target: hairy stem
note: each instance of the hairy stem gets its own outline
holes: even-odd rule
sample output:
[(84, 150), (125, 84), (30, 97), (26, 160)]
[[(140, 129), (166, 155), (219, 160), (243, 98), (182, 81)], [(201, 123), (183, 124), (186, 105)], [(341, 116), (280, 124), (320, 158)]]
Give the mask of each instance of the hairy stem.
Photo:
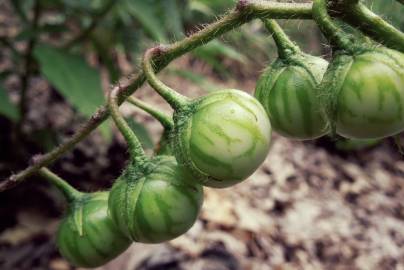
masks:
[(159, 55), (164, 51), (164, 47), (159, 46), (150, 49), (146, 51), (143, 58), (142, 65), (144, 72), (148, 82), (158, 93), (161, 96), (169, 103), (174, 110), (177, 110), (189, 103), (190, 101), (188, 98), (180, 94), (171, 88), (166, 85), (158, 79), (155, 73), (152, 61), (152, 58)]
[(404, 53), (404, 33), (397, 29), (393, 26), (385, 21), (379, 16), (368, 9), (365, 5), (361, 3), (353, 4), (348, 1), (348, 2), (344, 7), (338, 8), (342, 10), (341, 15), (342, 19), (346, 21), (354, 26), (359, 28), (361, 31), (375, 39), (377, 41), (393, 49), (399, 50)]
[(38, 174), (44, 178), (49, 182), (52, 184), (61, 191), (69, 203), (77, 199), (83, 195), (83, 193), (77, 190), (60, 177), (46, 168), (41, 168), (38, 172)]
[[(293, 19), (311, 19), (312, 4), (308, 3), (285, 3), (241, 0), (236, 9), (226, 15), (217, 21), (207, 26), (203, 29), (190, 36), (167, 47), (162, 55), (153, 60), (155, 64), (155, 71), (158, 72), (166, 66), (174, 59), (198, 47), (203, 45), (227, 32), (244, 24), (256, 18)], [(0, 183), (0, 191), (6, 190), (21, 182), (37, 172), (41, 168), (49, 165), (85, 138), (104, 121), (108, 118), (108, 109), (104, 106), (97, 111), (72, 137), (50, 152), (40, 156), (34, 160), (32, 165), (12, 176)], [(131, 78), (124, 83), (116, 85), (113, 89), (118, 89), (118, 103), (120, 104), (142, 86), (146, 79), (144, 73), (140, 72), (138, 75)]]
[(171, 130), (173, 128), (174, 124), (171, 118), (163, 112), (156, 109), (147, 103), (142, 101), (139, 99), (131, 96), (126, 100), (130, 103), (146, 112), (159, 121), (163, 127), (167, 130)]
[(89, 36), (93, 30), (97, 27), (99, 23), (108, 13), (112, 8), (117, 1), (113, 0), (109, 0), (101, 9), (101, 10), (96, 13), (93, 17), (91, 23), (74, 37), (63, 46), (66, 49), (70, 48), (76, 44), (77, 44), (81, 42)]
[(354, 43), (354, 37), (351, 35), (346, 33), (337, 26), (329, 15), (327, 10), (327, 6), (328, 0), (313, 0), (313, 18), (317, 23), (320, 29), (330, 42), (333, 47), (339, 49), (343, 49), (347, 51), (351, 51)]
[(263, 21), (266, 28), (271, 34), (275, 42), (278, 49), (278, 54), (280, 58), (285, 59), (289, 56), (293, 54), (301, 52), (300, 48), (294, 43), (293, 43), (287, 35), (276, 21), (271, 19), (269, 20), (263, 20)]
[(113, 89), (110, 93), (108, 101), (108, 106), (112, 117), (116, 125), (124, 137), (128, 145), (130, 155), (132, 160), (146, 160), (146, 155), (139, 140), (119, 111), (118, 98), (117, 96), (119, 89)]

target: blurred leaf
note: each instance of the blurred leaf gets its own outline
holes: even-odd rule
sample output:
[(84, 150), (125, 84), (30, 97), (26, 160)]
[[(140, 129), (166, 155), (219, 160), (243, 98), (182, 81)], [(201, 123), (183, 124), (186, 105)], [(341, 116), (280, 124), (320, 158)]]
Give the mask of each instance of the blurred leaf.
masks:
[(224, 56), (224, 57), (232, 59), (241, 63), (247, 62), (246, 57), (242, 54), (238, 52), (233, 48), (225, 44), (218, 40), (213, 40), (207, 44), (194, 50), (193, 55), (203, 60), (209, 64), (218, 71), (224, 74), (228, 75), (228, 71), (223, 64), (223, 62), (220, 58), (220, 56)]
[(154, 144), (151, 138), (151, 136), (147, 129), (141, 124), (136, 121), (132, 118), (127, 118), (129, 119), (126, 119), (130, 127), (134, 132), (138, 138), (144, 148), (148, 149), (152, 149), (154, 148)]
[(214, 56), (224, 56), (228, 58), (232, 59), (241, 63), (245, 63), (247, 60), (245, 56), (241, 53), (237, 51), (232, 47), (225, 44), (218, 40), (213, 40), (213, 41), (204, 46), (201, 47), (197, 49), (201, 50), (204, 54)]
[(208, 5), (197, 0), (193, 0), (195, 1), (190, 1), (189, 6), (189, 8), (191, 12), (194, 11), (204, 14), (206, 16), (214, 16), (215, 14), (214, 12)]
[(188, 70), (176, 69), (169, 69), (169, 71), (176, 75), (181, 77), (199, 86), (208, 92), (212, 92), (221, 89), (221, 87), (219, 87), (213, 83), (208, 80), (210, 79), (206, 77)]
[(153, 39), (162, 42), (166, 40), (165, 30), (164, 32), (165, 27), (160, 22), (157, 18), (157, 8), (158, 6), (148, 3), (150, 1), (140, 0), (124, 0), (129, 13), (139, 21), (145, 29), (152, 37)]
[[(83, 58), (77, 55), (71, 54), (65, 51), (47, 46), (43, 45), (35, 47), (34, 54), (40, 65), (41, 72), (57, 90), (62, 95), (80, 112), (85, 116), (90, 117), (96, 110), (100, 106), (104, 104), (104, 97), (101, 85), (100, 73), (94, 68), (89, 66)], [(109, 137), (110, 131), (107, 125), (104, 125), (101, 131), (106, 138)]]
[(177, 0), (166, 0), (164, 1), (159, 1), (162, 5), (162, 11), (164, 15), (164, 20), (165, 28), (169, 30), (170, 33), (174, 34), (174, 39), (178, 39), (182, 37), (184, 32), (181, 15), (179, 9), (179, 7), (177, 3)]
[(219, 1), (205, 0), (196, 0), (192, 2), (197, 2), (200, 4), (207, 6), (213, 10), (215, 14), (220, 14), (227, 10), (235, 5), (235, 1), (233, 0), (223, 0)]
[(0, 85), (0, 115), (2, 115), (16, 122), (19, 118), (19, 113), (16, 106), (10, 101), (5, 89)]
[(30, 135), (30, 139), (34, 141), (43, 148), (42, 149), (46, 151), (50, 151), (56, 147), (59, 143), (58, 139), (58, 135), (56, 131), (51, 129), (39, 129), (41, 130), (36, 130), (31, 133)]

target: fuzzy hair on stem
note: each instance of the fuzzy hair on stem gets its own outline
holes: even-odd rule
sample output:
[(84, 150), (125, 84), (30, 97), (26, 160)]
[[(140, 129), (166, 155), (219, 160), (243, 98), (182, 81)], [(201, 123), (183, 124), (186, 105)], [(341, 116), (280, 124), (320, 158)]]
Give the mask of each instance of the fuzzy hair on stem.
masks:
[[(283, 3), (272, 1), (246, 0), (240, 0), (235, 9), (225, 15), (217, 21), (210, 24), (188, 37), (182, 40), (166, 46), (166, 50), (159, 55), (153, 58), (155, 72), (159, 72), (173, 60), (198, 47), (204, 45), (210, 41), (254, 19), (312, 19), (312, 3)], [(97, 110), (94, 114), (75, 134), (53, 150), (47, 153), (42, 155), (25, 169), (11, 176), (0, 183), (0, 192), (8, 189), (25, 180), (36, 173), (43, 167), (50, 165), (84, 139), (102, 123), (109, 117), (109, 111), (105, 105)], [(117, 90), (118, 105), (122, 104), (125, 100), (144, 84), (146, 78), (142, 70), (139, 73), (121, 81), (112, 88)]]

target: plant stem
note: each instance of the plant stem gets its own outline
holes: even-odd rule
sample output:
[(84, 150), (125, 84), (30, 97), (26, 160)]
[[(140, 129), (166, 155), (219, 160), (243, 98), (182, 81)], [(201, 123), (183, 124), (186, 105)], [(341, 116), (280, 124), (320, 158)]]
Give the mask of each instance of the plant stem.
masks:
[(152, 65), (152, 58), (161, 54), (164, 50), (164, 47), (158, 46), (147, 50), (144, 55), (142, 63), (143, 70), (148, 82), (158, 93), (161, 96), (169, 103), (174, 110), (180, 109), (190, 102), (188, 98), (180, 94), (171, 88), (166, 85), (158, 79), (155, 73), (154, 68)]
[(171, 118), (164, 113), (156, 109), (155, 109), (150, 105), (145, 102), (144, 102), (139, 99), (132, 96), (126, 100), (130, 103), (146, 112), (152, 116), (160, 122), (163, 127), (167, 130), (169, 130), (173, 128), (174, 124)]
[(124, 137), (128, 145), (130, 155), (132, 160), (140, 161), (146, 159), (146, 155), (140, 142), (137, 137), (119, 111), (118, 99), (117, 95), (119, 90), (113, 89), (110, 93), (108, 101), (108, 106), (112, 117), (116, 125)]
[[(34, 61), (33, 56), (33, 50), (37, 42), (38, 37), (35, 33), (32, 38), (29, 40), (25, 54), (24, 59), (24, 72), (21, 78), (21, 87), (19, 107), (20, 113), (20, 118), (17, 129), (19, 134), (23, 133), (22, 132), (22, 127), (25, 121), (28, 108), (27, 92), (29, 87), (29, 83), (31, 78), (32, 72), (32, 65)], [(34, 11), (31, 27), (34, 33), (37, 31), (38, 27), (41, 10), (40, 0), (35, 0)]]
[[(379, 16), (370, 10), (362, 3), (353, 4), (349, 2), (343, 7), (337, 9), (342, 9), (342, 18), (354, 26), (360, 28), (361, 31), (375, 39), (377, 41), (389, 47), (400, 51), (404, 53), (404, 33), (397, 29), (395, 27), (388, 23)], [(401, 0), (403, 4), (403, 0)]]
[(88, 37), (93, 30), (97, 27), (99, 23), (108, 13), (112, 8), (117, 1), (113, 0), (109, 0), (101, 9), (102, 10), (98, 11), (92, 19), (91, 23), (84, 29), (80, 32), (63, 46), (63, 48), (68, 49), (75, 45), (76, 44), (81, 42)]
[(84, 194), (82, 193), (77, 190), (60, 177), (49, 170), (49, 169), (45, 168), (41, 168), (38, 172), (38, 174), (44, 178), (49, 182), (59, 189), (64, 195), (68, 202), (72, 202), (72, 201), (76, 200)]
[[(217, 21), (207, 26), (203, 29), (188, 37), (169, 46), (162, 55), (153, 59), (156, 66), (156, 71), (159, 71), (169, 64), (172, 60), (198, 47), (203, 45), (227, 32), (244, 24), (256, 18), (293, 19), (311, 19), (312, 4), (308, 3), (286, 3), (255, 1), (244, 1), (239, 2), (238, 8), (229, 13)], [(108, 109), (104, 105), (69, 139), (53, 150), (35, 159), (32, 165), (21, 171), (12, 175), (7, 179), (0, 183), (0, 192), (8, 189), (21, 182), (37, 172), (39, 169), (52, 163), (86, 137), (103, 122), (108, 118)], [(125, 82), (114, 87), (118, 94), (118, 103), (120, 104), (142, 86), (146, 79), (145, 74), (141, 71), (138, 75), (131, 78)]]
[(263, 20), (263, 21), (266, 28), (271, 34), (276, 44), (278, 50), (278, 54), (280, 58), (285, 59), (289, 57), (290, 55), (295, 54), (301, 52), (300, 48), (294, 43), (293, 43), (287, 35), (276, 21), (272, 19), (268, 20)]
[(351, 34), (346, 33), (337, 26), (329, 15), (327, 9), (327, 4), (328, 0), (313, 0), (313, 18), (317, 23), (323, 33), (328, 39), (333, 47), (339, 49), (343, 49), (347, 51), (352, 51), (354, 42), (354, 38)]

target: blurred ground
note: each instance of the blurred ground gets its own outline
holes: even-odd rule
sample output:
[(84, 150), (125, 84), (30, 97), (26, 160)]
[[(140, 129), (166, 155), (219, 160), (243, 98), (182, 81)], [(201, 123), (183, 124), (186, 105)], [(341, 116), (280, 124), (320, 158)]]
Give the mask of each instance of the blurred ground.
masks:
[[(314, 269), (404, 269), (404, 161), (390, 139), (371, 149), (348, 153), (337, 152), (330, 140), (304, 143), (290, 141), (275, 135), (271, 151), (262, 168), (246, 181), (233, 188), (223, 190), (205, 189), (205, 201), (199, 220), (187, 234), (167, 244), (157, 245), (134, 244), (127, 252), (114, 261), (99, 269), (147, 270), (181, 269), (185, 270)], [(57, 221), (64, 203), (56, 191), (32, 180), (25, 185), (1, 195), (0, 270), (51, 269), (57, 270), (70, 269), (68, 264), (60, 258), (55, 248), (53, 236), (57, 226)], [(56, 164), (55, 170), (76, 185), (88, 191), (110, 186), (115, 176), (119, 174), (126, 158), (125, 145), (120, 137), (109, 149), (103, 146), (98, 135), (94, 134), (66, 157)], [(123, 106), (122, 111), (128, 115), (135, 112), (135, 118), (144, 123), (156, 139), (161, 131), (159, 124), (130, 106)], [(170, 76), (168, 80), (173, 88), (185, 90), (188, 96), (201, 94), (198, 87)], [(162, 108), (169, 109), (149, 88), (145, 87), (135, 95)], [(66, 116), (55, 118), (61, 126), (68, 125), (74, 131), (76, 121), (64, 110)], [(229, 81), (228, 86), (241, 88), (251, 91), (254, 87), (254, 80), (245, 80), (242, 84)], [(35, 97), (39, 92), (47, 97), (49, 90), (42, 89), (38, 92), (32, 91)], [(39, 119), (46, 119), (45, 112), (35, 111)], [(79, 184), (86, 179), (100, 179), (90, 184)], [(182, 59), (176, 65), (185, 65), (187, 60)], [(50, 102), (45, 97), (41, 102)]]

